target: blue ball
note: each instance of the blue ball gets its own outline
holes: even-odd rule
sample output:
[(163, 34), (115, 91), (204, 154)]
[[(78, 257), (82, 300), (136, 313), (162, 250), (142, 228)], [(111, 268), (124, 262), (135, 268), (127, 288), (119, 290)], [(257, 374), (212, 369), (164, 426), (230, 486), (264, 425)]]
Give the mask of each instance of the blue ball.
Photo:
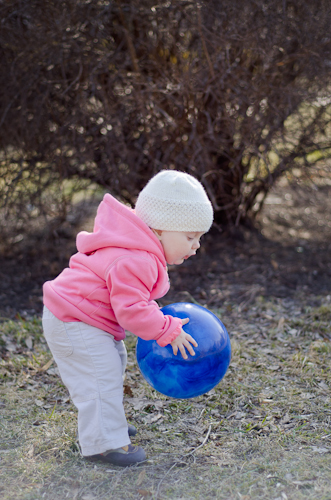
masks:
[(191, 356), (187, 351), (188, 359), (184, 360), (180, 352), (175, 356), (170, 344), (164, 347), (160, 347), (155, 340), (146, 341), (138, 337), (136, 349), (136, 355), (139, 368), (146, 381), (157, 391), (167, 396), (175, 398), (192, 398), (204, 394), (217, 385), (224, 376), (230, 363), (231, 353), (231, 346), (229, 336), (226, 329), (220, 320), (212, 313), (204, 307), (188, 303), (175, 303), (161, 308), (163, 314), (181, 318), (189, 318), (189, 322), (182, 328), (198, 342), (198, 348), (193, 347), (195, 351), (195, 356)]

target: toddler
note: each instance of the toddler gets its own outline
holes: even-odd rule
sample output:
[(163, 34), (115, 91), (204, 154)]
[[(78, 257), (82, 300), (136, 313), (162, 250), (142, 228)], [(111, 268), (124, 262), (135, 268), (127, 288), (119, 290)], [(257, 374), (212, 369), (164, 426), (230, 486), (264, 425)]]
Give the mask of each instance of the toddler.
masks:
[(146, 457), (144, 450), (131, 444), (129, 437), (136, 434), (136, 427), (127, 424), (123, 406), (123, 379), (126, 363), (126, 350), (123, 342), (126, 330), (146, 340), (155, 339), (160, 346), (171, 344), (175, 356), (179, 352), (187, 360), (187, 352), (193, 356), (197, 342), (181, 328), (188, 321), (163, 314), (155, 300), (164, 296), (170, 290), (166, 264), (178, 265), (196, 253), (200, 245), (200, 237), (210, 229), (213, 219), (212, 206), (201, 184), (192, 175), (172, 170), (163, 170), (153, 177), (139, 194), (134, 211), (107, 194), (99, 205), (92, 234), (84, 231), (77, 235), (77, 253), (72, 256), (68, 267), (55, 279), (44, 284), (44, 301), (43, 324), (44, 334), (63, 380), (78, 411), (78, 437), (82, 455), (88, 459), (105, 461), (114, 465), (127, 466), (144, 461)]

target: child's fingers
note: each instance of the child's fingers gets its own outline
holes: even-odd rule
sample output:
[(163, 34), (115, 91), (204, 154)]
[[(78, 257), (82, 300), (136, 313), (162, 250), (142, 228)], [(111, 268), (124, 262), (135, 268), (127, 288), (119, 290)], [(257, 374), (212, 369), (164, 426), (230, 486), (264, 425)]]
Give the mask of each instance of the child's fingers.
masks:
[(195, 352), (193, 348), (193, 346), (197, 347), (198, 345), (196, 341), (193, 337), (182, 330), (181, 334), (171, 343), (174, 355), (177, 355), (179, 350), (183, 358), (184, 359), (188, 359), (187, 352), (186, 354), (186, 350), (193, 356), (195, 356)]
[(175, 355), (177, 355), (178, 351), (178, 346), (176, 345), (172, 345), (173, 353)]
[[(178, 343), (178, 347), (184, 359), (187, 359), (188, 357), (186, 351), (187, 350), (193, 356), (195, 356), (195, 352), (193, 348), (188, 339), (184, 339), (179, 345)], [(192, 341), (196, 342), (193, 340), (191, 336)]]
[(198, 343), (196, 341), (191, 335), (187, 334), (186, 335), (186, 340), (187, 340), (196, 347), (198, 347)]
[(191, 342), (186, 341), (184, 342), (183, 343), (183, 344), (192, 356), (196, 355), (195, 354), (195, 352), (191, 344), (189, 343)]
[(187, 356), (185, 348), (183, 344), (182, 343), (179, 347), (179, 349), (181, 353), (183, 358), (186, 359), (189, 357)]

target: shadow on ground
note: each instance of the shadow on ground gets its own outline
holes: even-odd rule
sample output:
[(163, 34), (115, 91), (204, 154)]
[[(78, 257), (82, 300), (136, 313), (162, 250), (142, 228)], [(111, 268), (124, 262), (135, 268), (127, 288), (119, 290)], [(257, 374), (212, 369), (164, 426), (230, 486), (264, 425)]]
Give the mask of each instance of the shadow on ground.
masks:
[[(331, 263), (330, 259), (331, 241), (331, 186), (324, 186), (317, 191), (313, 188), (288, 184), (283, 181), (268, 196), (264, 207), (252, 229), (241, 228), (231, 234), (214, 229), (206, 236), (198, 255), (180, 266), (171, 266), (169, 271), (172, 288), (162, 302), (185, 301), (194, 300), (210, 307), (217, 307), (227, 301), (234, 302), (242, 308), (248, 306), (257, 296), (289, 298), (302, 295), (325, 295), (331, 291)], [(75, 233), (82, 228), (90, 230), (96, 208), (94, 204), (85, 214), (85, 220), (75, 224), (67, 222), (60, 231), (36, 234), (13, 255), (0, 258), (0, 313), (2, 317), (12, 318), (18, 313), (24, 317), (42, 313), (42, 285), (46, 280), (55, 277), (67, 264), (71, 254), (75, 252)]]

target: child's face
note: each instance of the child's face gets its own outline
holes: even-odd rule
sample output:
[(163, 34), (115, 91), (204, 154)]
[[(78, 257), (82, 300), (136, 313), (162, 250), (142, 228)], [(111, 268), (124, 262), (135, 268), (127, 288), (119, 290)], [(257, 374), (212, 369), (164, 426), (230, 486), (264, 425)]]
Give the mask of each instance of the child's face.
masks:
[(163, 247), (165, 255), (166, 261), (169, 265), (179, 265), (183, 263), (183, 261), (196, 254), (197, 249), (200, 247), (200, 239), (204, 232), (190, 232), (168, 231), (156, 231), (158, 237)]

